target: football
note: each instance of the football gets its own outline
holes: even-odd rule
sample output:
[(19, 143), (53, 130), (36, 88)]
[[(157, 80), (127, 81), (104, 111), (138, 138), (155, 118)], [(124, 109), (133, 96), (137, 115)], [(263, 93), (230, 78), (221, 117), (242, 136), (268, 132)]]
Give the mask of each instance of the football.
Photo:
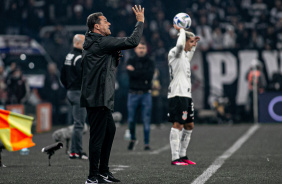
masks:
[(186, 13), (179, 13), (177, 14), (176, 14), (173, 20), (173, 24), (177, 25), (177, 26), (185, 29), (186, 30), (190, 28), (191, 24), (191, 20), (190, 16)]

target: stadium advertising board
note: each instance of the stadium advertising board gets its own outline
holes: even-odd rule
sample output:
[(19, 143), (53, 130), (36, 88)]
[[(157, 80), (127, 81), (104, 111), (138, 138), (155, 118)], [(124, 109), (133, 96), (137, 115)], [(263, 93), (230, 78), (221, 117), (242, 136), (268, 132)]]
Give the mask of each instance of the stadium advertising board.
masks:
[(282, 93), (280, 92), (269, 92), (271, 93), (266, 93), (259, 95), (259, 122), (282, 122)]
[[(202, 88), (197, 90), (202, 90), (202, 100), (200, 96), (196, 99), (201, 103), (204, 108), (212, 107), (213, 102), (219, 97), (224, 96), (228, 97), (230, 101), (234, 113), (238, 107), (246, 106), (248, 100), (248, 82), (246, 76), (251, 66), (252, 60), (256, 58), (260, 60), (262, 64), (263, 68), (263, 72), (266, 78), (267, 83), (269, 84), (273, 77), (273, 74), (278, 73), (282, 74), (282, 51), (272, 50), (228, 50), (226, 51), (208, 51), (194, 56), (191, 66), (193, 71), (193, 65), (197, 64), (197, 68), (202, 68), (201, 75), (196, 74), (197, 83), (201, 82)], [(193, 95), (199, 92), (194, 91)], [(192, 77), (193, 84), (195, 82)], [(282, 95), (282, 91), (280, 90), (281, 95)]]

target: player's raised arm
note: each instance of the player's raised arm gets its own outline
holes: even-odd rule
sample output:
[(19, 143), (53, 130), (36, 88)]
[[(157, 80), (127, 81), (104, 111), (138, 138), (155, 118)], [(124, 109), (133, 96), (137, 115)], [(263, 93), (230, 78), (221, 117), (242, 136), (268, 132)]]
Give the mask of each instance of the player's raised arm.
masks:
[(179, 31), (179, 36), (177, 40), (176, 47), (176, 57), (179, 57), (181, 53), (184, 49), (186, 41), (185, 32), (185, 30), (184, 29), (179, 27), (174, 24), (175, 25), (173, 25), (176, 30)]

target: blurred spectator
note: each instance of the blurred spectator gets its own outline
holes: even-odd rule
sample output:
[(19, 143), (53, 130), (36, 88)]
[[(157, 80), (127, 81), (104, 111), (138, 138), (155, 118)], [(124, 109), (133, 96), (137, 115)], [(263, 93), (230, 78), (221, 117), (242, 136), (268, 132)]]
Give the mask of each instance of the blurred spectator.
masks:
[(257, 23), (259, 21), (259, 17), (263, 14), (267, 14), (268, 13), (267, 6), (263, 1), (264, 0), (255, 0), (255, 3), (252, 4), (249, 10), (249, 13), (252, 17), (252, 22)]
[(196, 1), (192, 4), (192, 8), (193, 12), (197, 12), (198, 16), (202, 15), (206, 15), (208, 14), (208, 10), (209, 10), (211, 6), (209, 2), (206, 1), (208, 0), (198, 0), (200, 1)]
[(268, 86), (268, 90), (273, 91), (282, 91), (282, 72), (275, 72), (277, 73), (273, 73), (272, 79), (271, 79), (269, 84)]
[(253, 101), (254, 83), (255, 85), (256, 83), (258, 95), (259, 94), (263, 93), (266, 87), (266, 80), (263, 72), (263, 68), (262, 64), (259, 60), (255, 59), (253, 60), (252, 61), (251, 66), (248, 72), (246, 77), (248, 81), (248, 86), (249, 92), (248, 99), (249, 103), (247, 105), (246, 109), (250, 116), (247, 117), (253, 118)]
[(240, 22), (239, 24), (238, 22), (238, 30), (236, 34), (237, 34), (236, 41), (236, 48), (239, 49), (245, 49), (249, 48), (250, 39), (248, 30), (245, 27), (244, 23)]
[(250, 42), (250, 48), (255, 49), (262, 49), (264, 47), (264, 43), (263, 38), (261, 35), (260, 36), (254, 28), (252, 31)]
[(226, 30), (223, 36), (223, 47), (227, 49), (232, 49), (236, 48), (236, 42), (237, 36), (235, 32), (233, 27), (232, 26), (228, 26), (226, 29)]
[(128, 121), (131, 138), (131, 140), (128, 146), (128, 150), (133, 150), (136, 144), (136, 132), (135, 134), (136, 126), (136, 120), (137, 108), (141, 105), (142, 119), (144, 130), (144, 150), (150, 150), (149, 142), (150, 134), (151, 113), (152, 107), (152, 98), (151, 94), (152, 84), (152, 80), (155, 68), (154, 62), (148, 57), (147, 52), (147, 47), (144, 42), (140, 42), (138, 46), (134, 50), (136, 54), (135, 56), (128, 60), (127, 67), (129, 78), (129, 88), (127, 108), (128, 112)]
[(54, 53), (52, 53), (53, 58), (55, 61), (59, 69), (62, 66), (65, 58), (65, 56), (68, 52), (70, 48), (70, 37), (71, 39), (70, 33), (66, 30), (64, 26), (60, 24), (55, 25), (55, 29), (50, 36), (54, 44)]
[(272, 24), (276, 24), (278, 21), (278, 20), (282, 18), (282, 1), (280, 0), (275, 0), (275, 7), (271, 8), (270, 13), (270, 20)]
[(218, 28), (215, 28), (212, 34), (212, 39), (213, 41), (211, 47), (216, 50), (221, 50), (223, 47), (223, 35), (221, 30), (220, 27), (216, 27)]
[(222, 21), (224, 18), (225, 13), (224, 12), (220, 7), (212, 6), (211, 6), (208, 18), (209, 25), (210, 25), (214, 28), (219, 26), (219, 22), (223, 22)]
[(50, 23), (54, 24), (60, 22), (67, 22), (67, 20), (71, 18), (71, 9), (72, 1), (74, 0), (50, 0), (50, 2), (45, 1), (48, 3), (49, 15)]
[(282, 49), (282, 18), (280, 18), (276, 25), (276, 31), (277, 35), (276, 33), (276, 39), (274, 40), (278, 41), (276, 43), (276, 48), (278, 49)]
[(15, 70), (17, 65), (16, 62), (11, 62), (10, 66), (6, 67), (6, 70), (5, 71), (7, 75), (7, 78), (9, 78), (12, 74), (14, 70)]
[(42, 7), (42, 3), (41, 5), (40, 2), (33, 0), (28, 0), (28, 2), (24, 9), (23, 10), (22, 19), (23, 17), (23, 24), (26, 26), (23, 26), (23, 33), (30, 36), (34, 38), (39, 38), (39, 36), (38, 34), (40, 29), (45, 23), (45, 15)]
[(69, 20), (69, 24), (80, 25), (85, 23), (85, 18), (83, 16), (83, 6), (79, 4), (77, 4), (73, 7), (74, 13), (72, 19)]
[(266, 33), (264, 37), (265, 40), (264, 45), (264, 49), (269, 50), (274, 49), (276, 46), (276, 42), (275, 31), (274, 27), (270, 26), (269, 26), (266, 31)]
[(0, 105), (5, 105), (7, 100), (7, 96), (6, 85), (5, 81), (6, 77), (6, 75), (4, 67), (4, 63), (2, 62), (0, 62)]
[(21, 23), (23, 10), (23, 2), (21, 1), (6, 1), (5, 7), (6, 7), (5, 17), (8, 17), (9, 19), (9, 21), (7, 21), (7, 34), (19, 34), (20, 30)]
[(58, 124), (60, 113), (60, 106), (65, 103), (66, 95), (66, 91), (61, 85), (59, 79), (59, 75), (57, 65), (54, 63), (49, 63), (48, 68), (48, 72), (45, 76), (44, 84), (43, 88), (39, 89), (39, 91), (38, 91), (41, 98), (44, 102), (50, 102), (52, 105), (52, 114), (53, 124)]
[(7, 84), (7, 93), (8, 95), (7, 104), (24, 104), (28, 99), (30, 92), (30, 90), (27, 82), (24, 78), (22, 72), (22, 70), (18, 67), (16, 67), (12, 72), (10, 77), (8, 78), (6, 82)]
[(202, 40), (198, 43), (198, 47), (202, 50), (208, 50), (210, 48), (212, 41), (212, 32), (211, 27), (207, 25), (207, 21), (206, 16), (202, 15), (200, 19), (200, 26), (199, 24), (196, 28), (196, 35), (200, 37), (201, 39)]
[[(157, 32), (160, 38), (164, 43), (165, 50), (171, 49), (172, 35), (170, 30), (173, 16), (178, 12), (185, 11), (192, 17), (192, 24), (191, 31), (203, 37), (199, 45), (199, 49), (208, 50), (211, 46), (213, 33), (218, 32), (218, 26), (222, 30), (227, 29), (226, 25), (233, 25), (235, 33), (239, 32), (237, 25), (239, 21), (246, 25), (243, 29), (257, 29), (257, 35), (265, 35), (268, 27), (274, 25), (275, 29), (274, 34), (276, 38), (280, 39), (279, 33), (281, 32), (279, 28), (282, 11), (281, 0), (270, 1), (258, 0), (242, 0), (238, 1), (232, 0), (228, 0), (224, 1), (216, 0), (209, 1), (205, 0), (193, 1), (181, 1), (177, 3), (166, 1), (157, 0), (151, 1), (137, 0), (133, 1), (127, 0), (122, 1), (120, 0), (94, 0), (77, 0), (64, 0), (58, 1), (52, 0), (48, 1), (42, 0), (20, 0), (16, 1), (8, 0), (1, 1), (0, 16), (0, 33), (17, 34), (27, 34), (34, 38), (38, 39), (40, 27), (48, 25), (63, 25), (61, 26), (56, 26), (55, 35), (51, 32), (51, 39), (53, 36), (55, 44), (53, 48), (62, 50), (63, 51), (53, 52), (50, 55), (60, 67), (64, 56), (70, 48), (61, 49), (70, 45), (71, 40), (71, 36), (62, 37), (63, 42), (55, 38), (66, 24), (85, 25), (86, 16), (91, 13), (97, 11), (109, 12), (110, 16), (108, 18), (112, 23), (111, 28), (113, 33), (123, 31), (129, 34), (132, 30), (124, 29), (124, 25), (135, 24), (133, 16), (128, 16), (132, 13), (131, 6), (137, 3), (145, 4), (147, 8), (144, 36), (148, 41), (148, 45), (158, 45), (149, 39)], [(281, 48), (279, 40), (277, 44), (271, 49)], [(225, 44), (223, 48), (233, 48), (234, 46)], [(247, 42), (245, 48), (251, 48), (251, 44)], [(252, 36), (243, 31), (245, 36)], [(8, 21), (3, 18), (8, 16)], [(243, 41), (240, 44), (251, 40)], [(263, 36), (263, 42), (266, 42)]]

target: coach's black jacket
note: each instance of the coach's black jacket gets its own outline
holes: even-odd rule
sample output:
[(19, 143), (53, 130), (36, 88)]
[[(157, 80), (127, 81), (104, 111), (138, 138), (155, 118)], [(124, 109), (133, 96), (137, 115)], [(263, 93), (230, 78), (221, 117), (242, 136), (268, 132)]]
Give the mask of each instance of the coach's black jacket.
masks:
[(81, 100), (81, 107), (93, 107), (106, 106), (108, 109), (113, 110), (114, 104), (115, 78), (115, 70), (118, 64), (117, 60), (118, 56), (117, 52), (120, 50), (130, 49), (135, 47), (139, 44), (143, 31), (143, 23), (138, 21), (131, 36), (123, 38), (119, 38), (108, 36), (103, 36), (97, 33), (87, 32), (85, 36), (85, 41), (83, 47), (84, 48), (82, 56), (82, 77)]
[(141, 91), (146, 92), (152, 89), (152, 80), (154, 72), (155, 66), (153, 61), (146, 55), (143, 57), (138, 57), (137, 55), (127, 61), (127, 65), (131, 65), (133, 66), (135, 70), (133, 71), (129, 71), (128, 69), (129, 79), (129, 89), (135, 91)]

